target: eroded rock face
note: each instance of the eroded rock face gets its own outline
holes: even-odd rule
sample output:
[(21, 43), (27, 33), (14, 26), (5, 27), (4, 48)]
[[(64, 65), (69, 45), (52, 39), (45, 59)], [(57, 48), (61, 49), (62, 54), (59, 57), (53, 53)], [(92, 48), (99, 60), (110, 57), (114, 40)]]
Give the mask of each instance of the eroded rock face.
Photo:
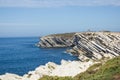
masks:
[(46, 48), (59, 47), (68, 47), (72, 45), (72, 41), (71, 43), (72, 40), (71, 39), (67, 39), (60, 37), (43, 37), (43, 39), (42, 37), (40, 41), (42, 42), (39, 42), (38, 46), (43, 47), (41, 48)]
[(42, 37), (41, 40), (38, 45), (40, 47), (50, 48), (51, 47), (67, 47), (72, 46), (73, 48), (69, 50), (66, 51), (69, 52), (73, 54), (74, 55), (75, 55), (79, 56), (80, 60), (84, 61), (84, 60), (88, 59), (92, 59), (96, 60), (101, 59), (105, 57), (109, 57), (109, 58), (113, 57), (118, 56), (120, 55), (120, 32), (83, 32), (79, 33), (69, 34), (69, 38), (67, 33), (67, 37), (66, 34), (60, 34), (59, 36), (57, 35), (53, 35)]
[(112, 57), (119, 56), (120, 54), (120, 33), (108, 32), (87, 32), (83, 33), (76, 33), (74, 36), (73, 43), (75, 46), (70, 50), (67, 51), (70, 52), (75, 55), (78, 55), (81, 60), (87, 59), (87, 58), (96, 60), (106, 57)]
[(66, 34), (61, 34), (51, 35), (43, 37), (40, 38), (40, 42), (36, 45), (39, 47), (46, 48), (61, 47), (68, 47), (72, 46), (73, 36), (75, 33), (64, 33)]

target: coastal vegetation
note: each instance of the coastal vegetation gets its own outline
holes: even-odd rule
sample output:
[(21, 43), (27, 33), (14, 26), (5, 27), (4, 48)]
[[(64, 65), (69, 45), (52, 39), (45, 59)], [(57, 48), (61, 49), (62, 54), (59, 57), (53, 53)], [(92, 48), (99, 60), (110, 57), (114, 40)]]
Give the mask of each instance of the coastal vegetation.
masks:
[(75, 32), (71, 32), (73, 33), (68, 33), (58, 34), (54, 34), (48, 35), (45, 37), (49, 36), (60, 37), (68, 38), (72, 38), (74, 36)]
[(64, 77), (52, 76), (44, 76), (40, 79), (38, 80), (75, 80), (71, 77)]
[(104, 64), (100, 63), (95, 64), (89, 68), (84, 72), (79, 74), (76, 76), (72, 78), (73, 77), (60, 77), (54, 76), (56, 77), (52, 76), (44, 76), (40, 79), (38, 80), (120, 80), (120, 57), (115, 57), (117, 58), (114, 58), (110, 60), (109, 60), (105, 63)]

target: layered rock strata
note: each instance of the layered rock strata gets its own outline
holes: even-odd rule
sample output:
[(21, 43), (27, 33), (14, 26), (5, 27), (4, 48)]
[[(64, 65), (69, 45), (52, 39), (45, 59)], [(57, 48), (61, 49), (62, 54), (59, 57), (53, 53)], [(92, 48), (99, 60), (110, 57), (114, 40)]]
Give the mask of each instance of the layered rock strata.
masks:
[(105, 57), (115, 57), (120, 55), (120, 33), (106, 32), (88, 32), (84, 33), (76, 33), (74, 36), (73, 43), (75, 46), (70, 50), (67, 51), (70, 52), (75, 55), (78, 55), (81, 61), (82, 60), (88, 59), (92, 59), (96, 60), (101, 59)]
[(120, 54), (120, 33), (118, 32), (82, 32), (80, 33), (75, 33), (71, 35), (70, 33), (69, 36), (71, 37), (66, 37), (65, 35), (67, 34), (60, 34), (59, 36), (53, 35), (42, 37), (41, 40), (38, 45), (40, 47), (50, 48), (51, 47), (72, 47), (72, 49), (67, 50), (67, 52), (72, 53), (74, 55), (75, 55), (79, 56), (80, 60), (84, 61), (84, 60), (88, 59), (92, 59), (96, 60), (101, 59), (105, 57), (112, 57), (119, 56)]
[(68, 47), (72, 46), (73, 36), (75, 33), (66, 33), (64, 34), (60, 34), (50, 35), (43, 37), (40, 38), (40, 42), (36, 45), (39, 47), (46, 48), (51, 48), (55, 47), (53, 48), (58, 47)]

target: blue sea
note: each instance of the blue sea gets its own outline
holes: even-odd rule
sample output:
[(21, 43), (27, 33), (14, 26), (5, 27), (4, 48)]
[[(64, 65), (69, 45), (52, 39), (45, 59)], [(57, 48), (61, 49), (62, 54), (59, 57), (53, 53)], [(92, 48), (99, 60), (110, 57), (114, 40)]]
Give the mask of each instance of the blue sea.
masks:
[(41, 65), (43, 65), (50, 61), (50, 62), (54, 62), (58, 64), (60, 64), (60, 63), (62, 59), (67, 60), (77, 60), (77, 57), (75, 56), (73, 56), (64, 52), (67, 49), (65, 48), (48, 48), (50, 49), (44, 48), (39, 48), (36, 46), (35, 45), (38, 41), (39, 43), (39, 38), (37, 37), (30, 37), (24, 38), (20, 37), (22, 38), (0, 38), (0, 75), (3, 74), (8, 73), (12, 73), (20, 75), (24, 75), (25, 74), (29, 71), (33, 70), (37, 67)]

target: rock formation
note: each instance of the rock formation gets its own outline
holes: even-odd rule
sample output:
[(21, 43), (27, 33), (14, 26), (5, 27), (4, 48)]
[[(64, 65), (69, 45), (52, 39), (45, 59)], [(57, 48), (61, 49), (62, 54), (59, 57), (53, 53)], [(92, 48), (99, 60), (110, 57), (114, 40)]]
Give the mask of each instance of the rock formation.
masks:
[(39, 47), (46, 48), (61, 47), (67, 47), (72, 46), (73, 36), (75, 33), (67, 33), (63, 34), (60, 34), (50, 35), (43, 37), (40, 38), (40, 42), (36, 45)]
[(74, 36), (73, 43), (75, 46), (70, 50), (67, 51), (70, 52), (75, 55), (78, 55), (80, 59), (81, 60), (88, 59), (92, 59), (96, 60), (101, 59), (105, 57), (110, 57), (108, 58), (118, 56), (120, 55), (120, 33), (110, 32), (86, 32), (84, 33), (76, 33)]
[(42, 37), (40, 42), (39, 42), (38, 46), (47, 48), (54, 47), (70, 47), (71, 45), (72, 49), (66, 51), (72, 53), (74, 55), (75, 55), (79, 56), (80, 60), (84, 61), (84, 60), (88, 59), (92, 59), (96, 60), (101, 59), (105, 57), (112, 57), (119, 56), (120, 54), (120, 33), (118, 32), (82, 32), (80, 33), (75, 33), (71, 35), (70, 33), (69, 36), (71, 37), (66, 37), (65, 35), (67, 34), (60, 34), (59, 36), (53, 35)]

